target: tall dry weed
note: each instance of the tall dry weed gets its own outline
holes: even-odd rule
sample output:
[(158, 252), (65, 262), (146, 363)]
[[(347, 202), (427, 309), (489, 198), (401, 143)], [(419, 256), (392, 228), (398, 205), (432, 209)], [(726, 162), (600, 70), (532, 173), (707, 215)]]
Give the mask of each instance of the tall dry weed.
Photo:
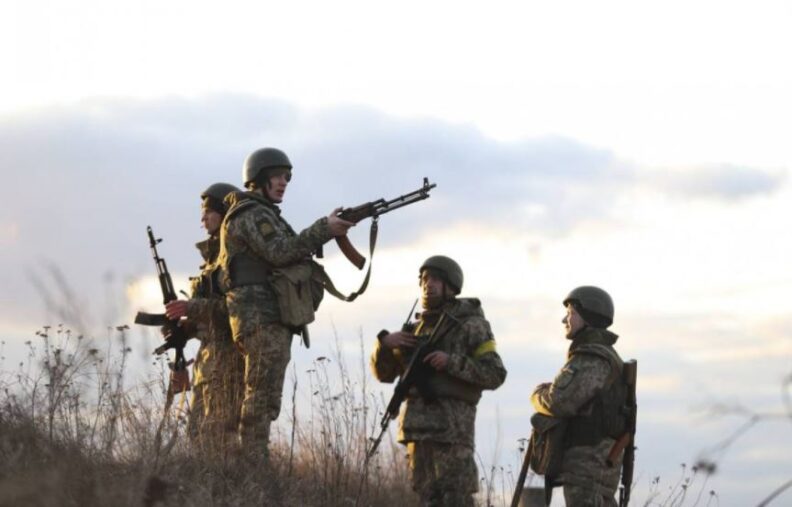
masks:
[[(234, 460), (214, 459), (197, 449), (187, 432), (188, 402), (176, 403), (166, 418), (163, 413), (168, 369), (161, 357), (158, 376), (127, 386), (130, 345), (128, 326), (108, 329), (107, 347), (95, 348), (91, 341), (62, 327), (44, 327), (27, 343), (28, 355), (13, 371), (0, 370), (0, 506), (101, 505), (307, 505), (328, 506), (359, 505), (405, 506), (416, 503), (405, 477), (405, 465), (395, 446), (383, 446), (365, 471), (362, 465), (370, 437), (383, 402), (368, 390), (364, 373), (353, 379), (337, 344), (333, 358), (317, 357), (308, 372), (293, 372), (291, 406), (283, 415), (271, 445), (271, 466), (265, 470)], [(300, 407), (299, 396), (310, 398), (304, 414)]]

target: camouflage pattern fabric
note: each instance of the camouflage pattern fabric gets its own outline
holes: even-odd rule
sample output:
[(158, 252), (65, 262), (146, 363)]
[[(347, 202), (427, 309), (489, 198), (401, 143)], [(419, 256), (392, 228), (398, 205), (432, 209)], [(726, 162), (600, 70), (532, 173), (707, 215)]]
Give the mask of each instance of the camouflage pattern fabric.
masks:
[[(221, 226), (220, 252), (218, 261), (222, 268), (221, 284), (226, 290), (226, 300), (234, 334), (255, 332), (256, 326), (263, 323), (276, 323), (280, 321), (280, 313), (276, 296), (269, 283), (236, 286), (232, 274), (234, 257), (243, 256), (259, 261), (264, 268), (288, 266), (310, 257), (321, 246), (332, 238), (327, 225), (327, 219), (323, 217), (297, 235), (280, 213), (280, 209), (256, 193), (248, 192), (236, 192), (228, 195), (225, 202), (229, 209)], [(247, 307), (258, 308), (255, 323), (238, 317), (243, 313), (250, 315)]]
[(238, 256), (244, 256), (259, 262), (264, 268), (283, 267), (311, 257), (317, 249), (331, 238), (326, 218), (322, 218), (298, 234), (281, 216), (279, 208), (254, 192), (236, 192), (228, 195), (225, 200), (228, 209), (221, 227), (219, 262), (223, 272), (221, 284), (226, 290), (226, 302), (233, 339), (244, 355), (245, 367), (244, 377), (245, 391), (241, 412), (239, 435), (243, 450), (253, 456), (259, 453), (266, 459), (270, 424), (279, 414), (285, 370), (290, 358), (291, 335), (296, 331), (280, 324), (280, 310), (275, 294), (267, 282), (236, 287), (232, 271), (233, 260)]
[[(476, 404), (438, 392), (436, 400), (426, 401), (414, 389), (408, 397), (400, 419), (398, 442), (410, 445), (417, 464), (411, 471), (420, 475), (413, 477), (413, 484), (419, 494), (423, 488), (422, 484), (423, 470), (435, 470), (429, 475), (442, 489), (447, 482), (454, 484), (455, 491), (474, 492), (478, 489), (477, 473), (466, 473), (453, 478), (444, 476), (444, 471), (458, 475), (459, 471), (450, 464), (446, 466), (434, 460), (431, 450), (421, 455), (423, 444), (445, 444), (447, 448), (460, 452), (460, 448), (466, 448), (471, 456), (474, 451)], [(452, 385), (479, 395), (482, 390), (495, 389), (505, 381), (506, 372), (500, 357), (496, 352), (494, 338), (479, 301), (472, 298), (460, 298), (450, 302), (441, 310), (445, 315), (436, 334), (438, 349), (449, 354), (449, 362), (446, 371), (432, 373), (446, 385)], [(371, 368), (377, 379), (390, 384), (403, 372), (410, 351), (392, 350), (382, 346), (377, 340), (371, 358)], [(431, 333), (433, 326), (422, 320), (416, 328), (416, 336)], [(428, 456), (426, 464), (422, 464), (422, 456)], [(464, 481), (464, 487), (457, 481)]]
[[(203, 371), (203, 356), (202, 352), (203, 344), (206, 340), (208, 329), (204, 321), (202, 325), (194, 318), (182, 323), (189, 337), (196, 337), (202, 344), (197, 353), (193, 365), (193, 371), (192, 392), (188, 422), (188, 433), (196, 444), (204, 421), (204, 403), (203, 388), (205, 384), (205, 375)], [(191, 285), (190, 296), (191, 300), (204, 297), (202, 290), (202, 276), (207, 265), (216, 259), (219, 247), (219, 239), (211, 238), (200, 242), (195, 245), (204, 261), (201, 267), (201, 273), (196, 277), (191, 277), (190, 281)]]
[(419, 494), (423, 505), (435, 507), (474, 507), (472, 494), (477, 491), (478, 479), (478, 472), (475, 462), (473, 449), (465, 445), (441, 443), (423, 441), (407, 443), (407, 450), (410, 475), (413, 489)]
[(617, 503), (613, 495), (602, 494), (595, 489), (567, 484), (563, 490), (566, 507), (617, 507)]
[[(551, 384), (540, 384), (531, 398), (535, 408), (538, 412), (555, 417), (568, 418), (581, 414), (590, 401), (613, 382), (613, 365), (605, 358), (592, 354), (574, 353), (575, 349), (593, 345), (604, 345), (613, 350), (610, 346), (618, 337), (605, 329), (585, 328), (574, 338), (566, 363)], [(609, 467), (606, 463), (607, 456), (614, 442), (611, 438), (606, 437), (593, 446), (583, 445), (565, 449), (560, 472), (557, 482), (577, 491), (581, 489), (589, 492), (589, 499), (603, 497), (612, 498), (617, 490), (620, 477), (621, 456), (613, 467)], [(597, 492), (592, 498), (591, 491)], [(575, 505), (594, 505), (587, 503)]]
[(265, 324), (254, 334), (241, 335), (237, 342), (243, 351), (245, 359), (245, 372), (244, 376), (245, 394), (242, 402), (239, 434), (242, 451), (255, 461), (262, 457), (267, 458), (271, 423), (278, 418), (281, 407), (282, 393), (286, 371), (290, 358), (290, 347), (293, 334), (291, 330), (278, 324)]
[(202, 266), (201, 275), (192, 280), (192, 297), (187, 303), (187, 323), (201, 342), (193, 368), (193, 392), (189, 424), (190, 432), (201, 450), (211, 456), (228, 454), (234, 446), (243, 390), (243, 359), (232, 340), (224, 297), (218, 293), (209, 291), (207, 282), (216, 266), (215, 262), (219, 248), (219, 239), (214, 237), (196, 245), (207, 263)]

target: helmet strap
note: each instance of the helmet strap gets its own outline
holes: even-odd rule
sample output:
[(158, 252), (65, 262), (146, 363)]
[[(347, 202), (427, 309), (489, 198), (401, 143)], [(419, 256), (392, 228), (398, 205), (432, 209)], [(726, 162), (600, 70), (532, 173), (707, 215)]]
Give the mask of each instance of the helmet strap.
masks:
[(575, 307), (587, 326), (594, 328), (603, 329), (607, 328), (610, 324), (608, 321), (608, 319), (596, 313), (589, 311), (582, 307), (578, 302)]

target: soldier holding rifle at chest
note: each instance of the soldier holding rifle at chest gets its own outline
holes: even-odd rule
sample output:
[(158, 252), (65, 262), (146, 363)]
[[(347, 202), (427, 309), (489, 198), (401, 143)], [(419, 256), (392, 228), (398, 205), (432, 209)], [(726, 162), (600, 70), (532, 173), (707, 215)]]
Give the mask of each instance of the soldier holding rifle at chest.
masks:
[(381, 199), (346, 209), (338, 208), (297, 233), (283, 217), (279, 208), (292, 177), (292, 164), (284, 152), (275, 148), (262, 148), (248, 155), (243, 167), (243, 180), (248, 191), (230, 193), (225, 200), (227, 211), (220, 229), (220, 251), (218, 262), (221, 268), (220, 285), (225, 295), (233, 339), (244, 356), (245, 365), (244, 380), (245, 390), (240, 414), (239, 437), (242, 454), (254, 463), (267, 461), (271, 422), (279, 416), (286, 367), (289, 362), (292, 335), (300, 334), (308, 346), (307, 324), (311, 322), (326, 290), (339, 299), (352, 301), (366, 290), (371, 272), (371, 260), (364, 282), (356, 292), (346, 296), (337, 291), (321, 266), (312, 260), (313, 255), (320, 256), (324, 244), (334, 238), (347, 258), (362, 270), (365, 260), (353, 247), (346, 236), (349, 229), (362, 219), (372, 218), (370, 250), (373, 255), (379, 216), (429, 197), (429, 191), (435, 186), (427, 181), (417, 190), (388, 201)]
[(419, 269), (422, 309), (418, 322), (406, 325), (402, 331), (392, 333), (385, 330), (380, 332), (371, 357), (371, 367), (378, 380), (389, 383), (400, 377), (382, 424), (384, 433), (390, 418), (397, 416), (401, 401), (406, 397), (406, 404), (400, 424), (399, 441), (407, 447), (412, 486), (426, 506), (460, 507), (473, 505), (472, 494), (478, 490), (478, 474), (474, 456), (476, 406), (483, 390), (496, 389), (505, 381), (506, 371), (496, 350), (494, 338), (478, 299), (457, 297), (463, 286), (463, 271), (454, 260), (444, 256), (432, 256)]
[(220, 249), (219, 262), (222, 269), (220, 284), (225, 294), (233, 340), (244, 356), (244, 391), (239, 424), (239, 439), (243, 455), (254, 462), (267, 461), (271, 422), (277, 418), (280, 411), (285, 372), (290, 359), (290, 348), (293, 334), (305, 333), (305, 325), (313, 319), (313, 312), (322, 296), (323, 287), (316, 277), (318, 266), (311, 259), (312, 255), (333, 237), (345, 235), (353, 223), (337, 217), (340, 207), (298, 233), (284, 219), (278, 206), (283, 200), (292, 176), (292, 164), (284, 152), (274, 148), (263, 148), (247, 156), (243, 169), (244, 184), (248, 191), (231, 193), (224, 201), (228, 209), (220, 230)]
[(191, 278), (191, 292), (189, 301), (175, 300), (166, 303), (166, 316), (171, 320), (187, 319), (180, 324), (190, 336), (194, 336), (201, 341), (193, 368), (192, 398), (189, 421), (189, 433), (205, 456), (226, 458), (234, 447), (242, 395), (242, 381), (243, 361), (232, 341), (224, 297), (217, 285), (217, 259), (219, 251), (219, 231), (225, 212), (224, 199), (228, 194), (240, 190), (234, 186), (226, 183), (216, 183), (209, 186), (201, 195), (201, 222), (209, 237), (195, 245), (204, 260), (199, 276)]

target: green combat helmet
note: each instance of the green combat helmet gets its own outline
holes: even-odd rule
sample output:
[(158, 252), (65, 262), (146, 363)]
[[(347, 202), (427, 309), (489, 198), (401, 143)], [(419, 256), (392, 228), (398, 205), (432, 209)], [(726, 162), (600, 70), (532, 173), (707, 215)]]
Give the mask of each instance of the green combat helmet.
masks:
[(613, 301), (610, 295), (602, 289), (594, 286), (581, 286), (572, 290), (562, 303), (565, 306), (572, 304), (584, 320), (593, 327), (600, 328), (607, 328), (612, 324), (614, 317), (615, 310)]
[(230, 193), (240, 191), (236, 186), (226, 183), (214, 183), (207, 188), (201, 195), (201, 198), (205, 207), (221, 214), (225, 214), (225, 208), (223, 202), (226, 196)]
[(256, 181), (262, 171), (268, 169), (283, 168), (292, 169), (292, 165), (286, 154), (282, 151), (276, 148), (272, 148), (268, 147), (257, 150), (250, 154), (246, 159), (243, 168), (243, 181), (246, 188), (250, 183)]
[(240, 191), (237, 187), (231, 184), (225, 183), (214, 183), (207, 188), (201, 195), (202, 199), (209, 197), (222, 201), (229, 193)]
[(419, 276), (424, 270), (429, 269), (436, 270), (445, 283), (450, 287), (459, 295), (463, 286), (464, 278), (462, 269), (456, 261), (446, 256), (436, 255), (425, 260), (419, 270)]

